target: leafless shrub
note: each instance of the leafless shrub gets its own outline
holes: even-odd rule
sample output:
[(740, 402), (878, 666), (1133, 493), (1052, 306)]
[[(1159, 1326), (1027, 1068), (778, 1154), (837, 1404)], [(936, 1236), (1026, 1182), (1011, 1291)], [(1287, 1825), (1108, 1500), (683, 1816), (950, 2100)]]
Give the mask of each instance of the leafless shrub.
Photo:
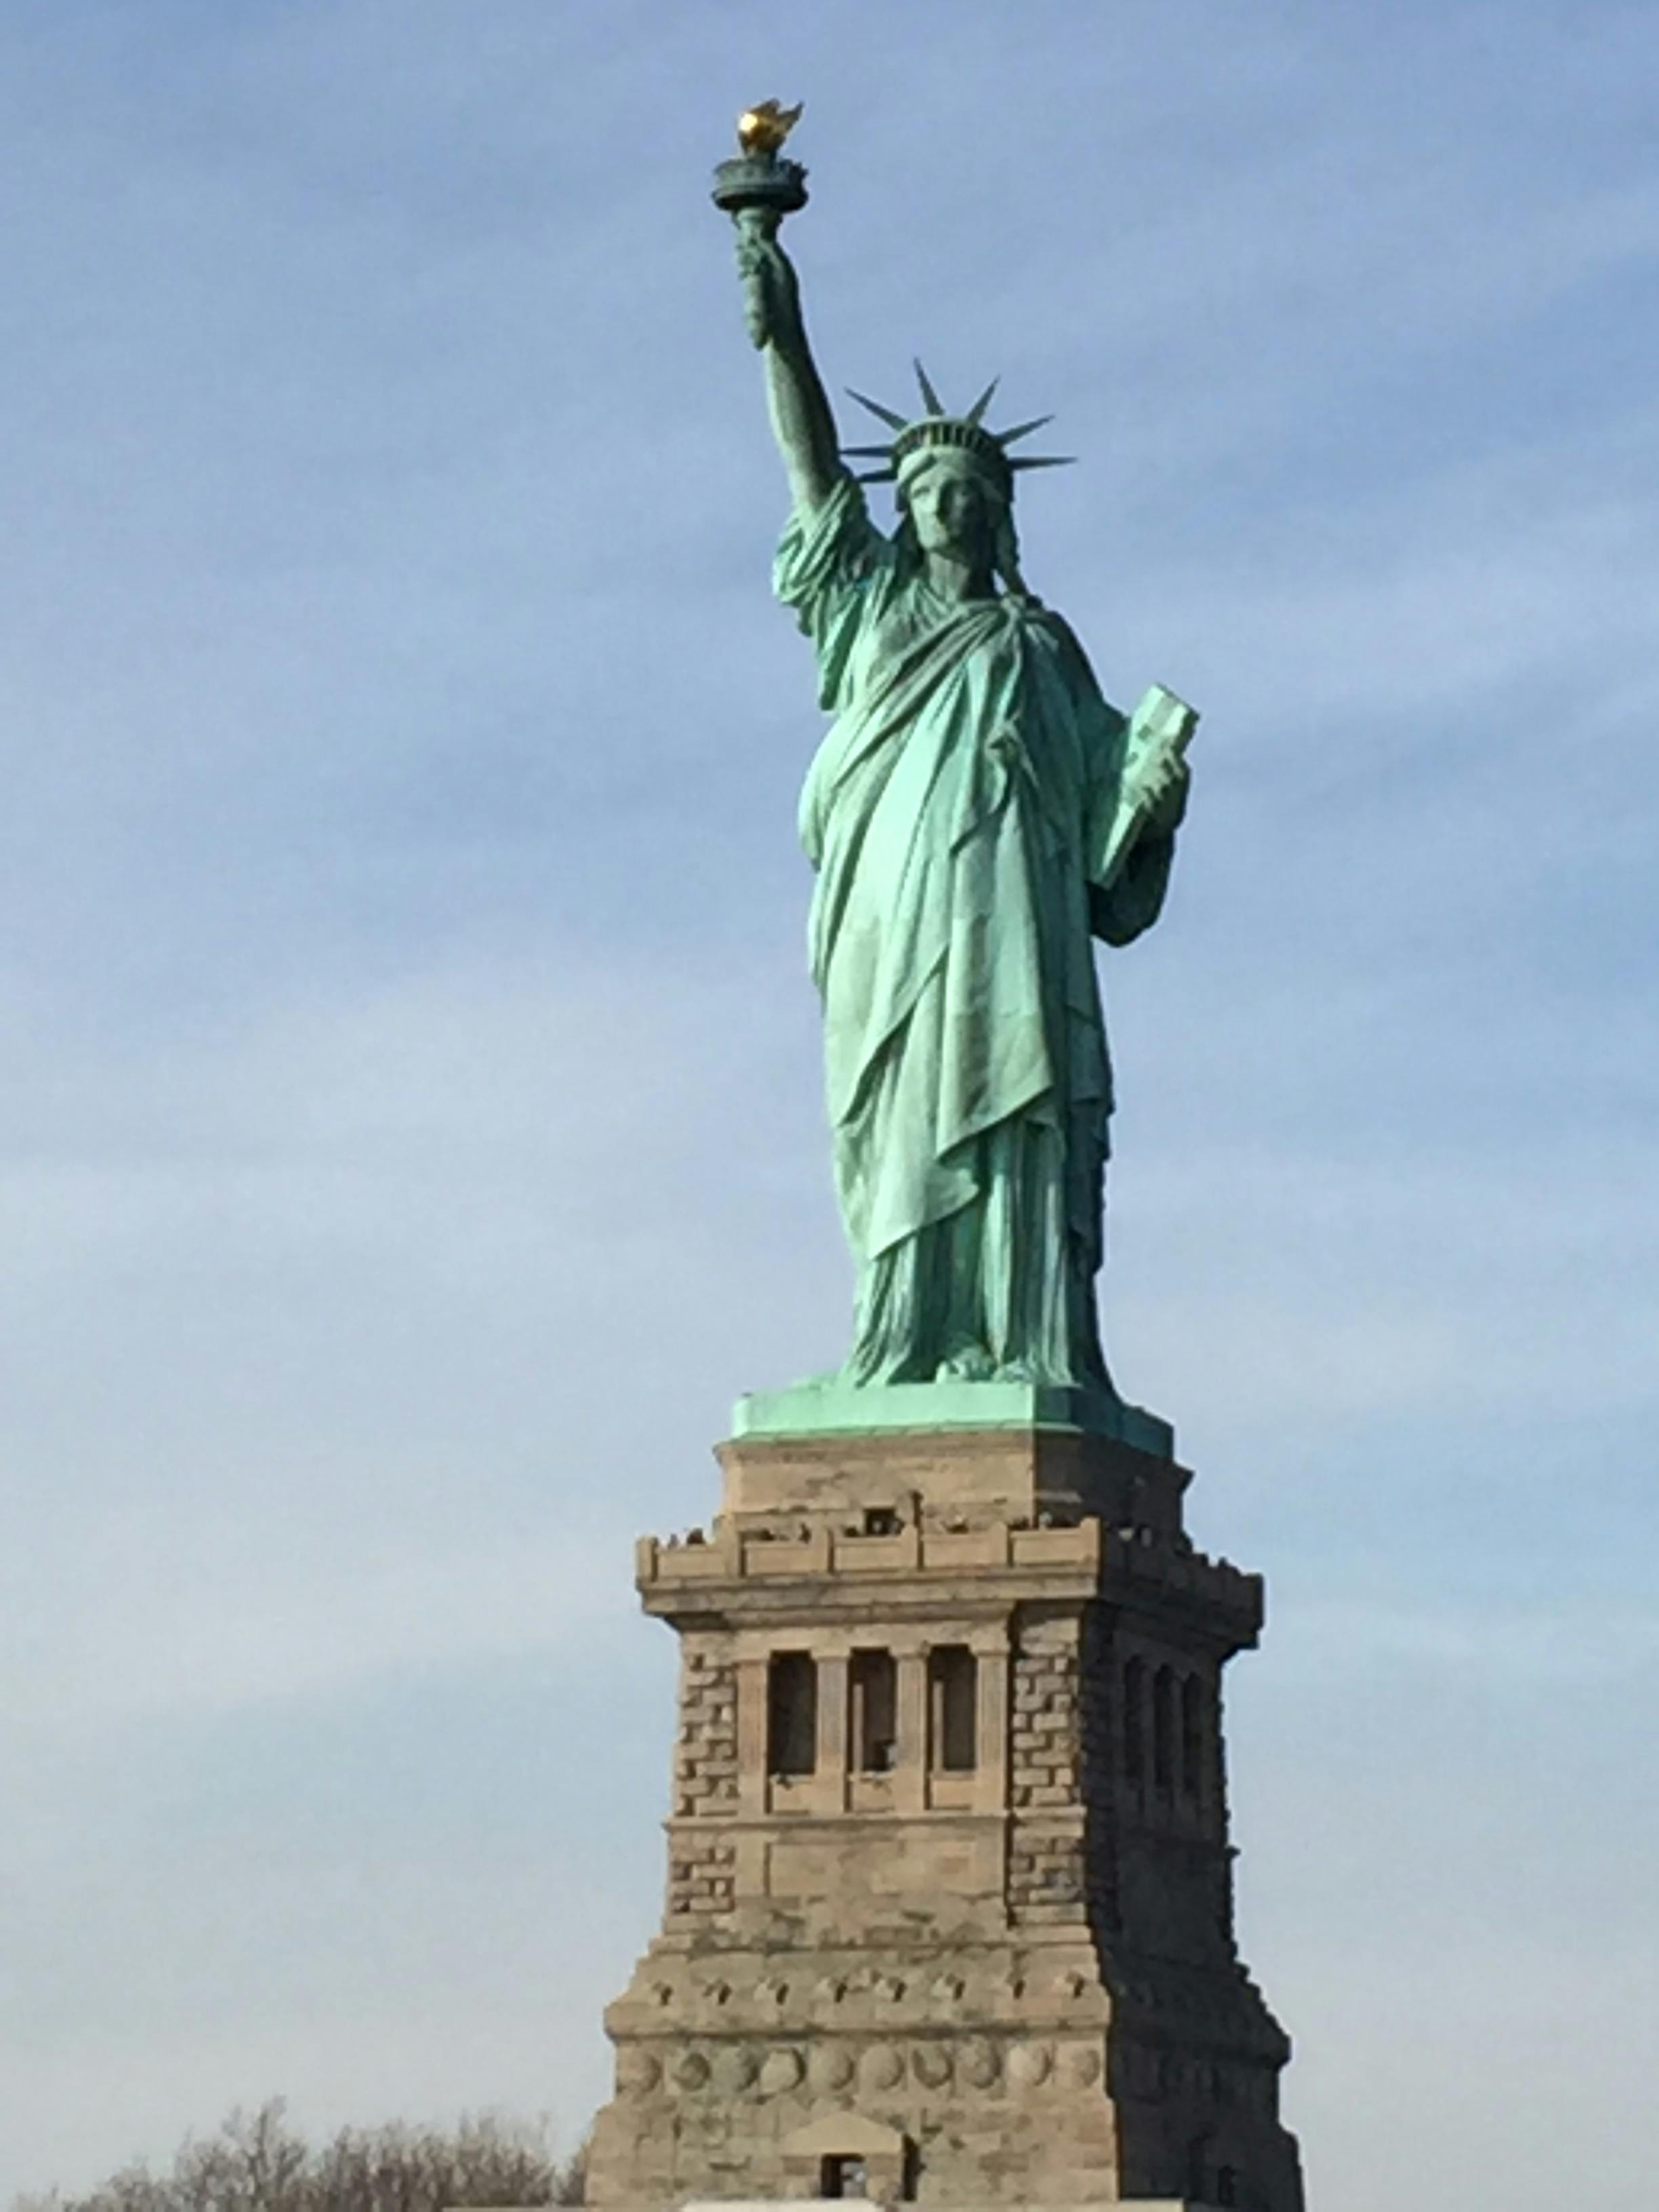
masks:
[(70, 2197), (57, 2191), (14, 2200), (13, 2212), (447, 2212), (447, 2208), (579, 2205), (584, 2202), (585, 2152), (560, 2159), (553, 2153), (546, 2127), (489, 2116), (463, 2118), (453, 2130), (393, 2123), (373, 2129), (344, 2129), (325, 2146), (314, 2149), (289, 2124), (283, 2100), (272, 2100), (252, 2114), (238, 2111), (210, 2139), (186, 2138), (165, 2175), (140, 2164), (122, 2170), (85, 2197)]

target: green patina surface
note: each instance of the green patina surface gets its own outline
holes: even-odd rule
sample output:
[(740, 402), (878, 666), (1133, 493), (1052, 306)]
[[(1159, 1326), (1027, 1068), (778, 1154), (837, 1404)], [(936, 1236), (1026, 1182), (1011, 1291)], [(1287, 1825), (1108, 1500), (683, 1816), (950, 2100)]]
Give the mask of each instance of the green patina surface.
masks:
[(793, 509), (778, 555), (775, 587), (812, 644), (820, 703), (831, 720), (801, 796), (800, 836), (817, 877), (810, 927), (811, 969), (823, 1004), (827, 1095), (837, 1193), (858, 1274), (853, 1341), (840, 1374), (827, 1382), (743, 1401), (747, 1431), (969, 1425), (1014, 1425), (1052, 1419), (1112, 1434), (1133, 1421), (1168, 1429), (1115, 1400), (1102, 1352), (1096, 1308), (1112, 1083), (1093, 945), (1127, 945), (1158, 919), (1185, 799), (1192, 710), (1157, 686), (1130, 717), (1109, 704), (1071, 628), (1031, 594), (1022, 574), (1012, 509), (1016, 471), (1046, 463), (1012, 451), (1034, 422), (997, 433), (983, 420), (992, 393), (953, 416), (919, 369), (924, 410), (913, 419), (866, 400), (892, 435), (857, 453), (896, 488), (897, 527), (880, 529), (847, 461), (807, 342), (794, 270), (778, 242), (780, 203), (731, 191), (750, 335), (765, 360), (773, 422), (792, 486)]
[(866, 1433), (913, 1430), (1066, 1429), (1116, 1440), (1161, 1458), (1174, 1456), (1174, 1430), (1160, 1417), (1122, 1401), (1109, 1389), (1012, 1383), (945, 1382), (872, 1385), (832, 1381), (745, 1395), (736, 1401), (732, 1431), (736, 1437)]

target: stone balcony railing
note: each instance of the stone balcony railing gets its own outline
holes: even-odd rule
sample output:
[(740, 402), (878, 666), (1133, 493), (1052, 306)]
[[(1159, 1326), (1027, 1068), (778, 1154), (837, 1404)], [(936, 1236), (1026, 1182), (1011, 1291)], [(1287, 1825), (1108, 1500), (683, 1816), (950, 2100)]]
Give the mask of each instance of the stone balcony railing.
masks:
[(894, 1583), (907, 1578), (1000, 1574), (1087, 1583), (1092, 1589), (1121, 1581), (1146, 1586), (1148, 1594), (1186, 1595), (1256, 1626), (1263, 1606), (1261, 1578), (1144, 1529), (1115, 1529), (1091, 1516), (1068, 1526), (1018, 1528), (1004, 1522), (960, 1532), (907, 1526), (890, 1534), (845, 1532), (823, 1521), (794, 1538), (771, 1537), (719, 1523), (709, 1540), (640, 1538), (636, 1549), (636, 1581), (647, 1604), (705, 1587), (837, 1579)]

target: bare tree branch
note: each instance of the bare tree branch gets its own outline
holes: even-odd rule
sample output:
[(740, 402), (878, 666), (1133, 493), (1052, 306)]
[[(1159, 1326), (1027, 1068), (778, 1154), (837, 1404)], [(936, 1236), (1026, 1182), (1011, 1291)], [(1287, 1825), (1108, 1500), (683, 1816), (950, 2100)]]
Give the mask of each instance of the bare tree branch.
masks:
[(464, 2117), (453, 2130), (390, 2123), (374, 2129), (344, 2129), (327, 2144), (313, 2149), (289, 2123), (283, 2101), (276, 2098), (250, 2114), (238, 2109), (210, 2139), (185, 2138), (165, 2175), (140, 2164), (125, 2168), (86, 2196), (73, 2198), (57, 2190), (14, 2199), (11, 2212), (465, 2212), (465, 2208), (580, 2205), (585, 2200), (586, 2146), (562, 2158), (554, 2153), (548, 2127), (487, 2114)]

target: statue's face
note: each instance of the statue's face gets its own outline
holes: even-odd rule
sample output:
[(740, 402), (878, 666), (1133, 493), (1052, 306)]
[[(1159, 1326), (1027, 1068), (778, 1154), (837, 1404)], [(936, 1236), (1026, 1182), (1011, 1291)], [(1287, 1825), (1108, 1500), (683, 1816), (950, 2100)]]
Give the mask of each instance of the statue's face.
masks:
[(992, 565), (1000, 507), (998, 495), (983, 474), (967, 457), (942, 448), (905, 478), (905, 499), (919, 543), (925, 552), (946, 556), (976, 569)]

